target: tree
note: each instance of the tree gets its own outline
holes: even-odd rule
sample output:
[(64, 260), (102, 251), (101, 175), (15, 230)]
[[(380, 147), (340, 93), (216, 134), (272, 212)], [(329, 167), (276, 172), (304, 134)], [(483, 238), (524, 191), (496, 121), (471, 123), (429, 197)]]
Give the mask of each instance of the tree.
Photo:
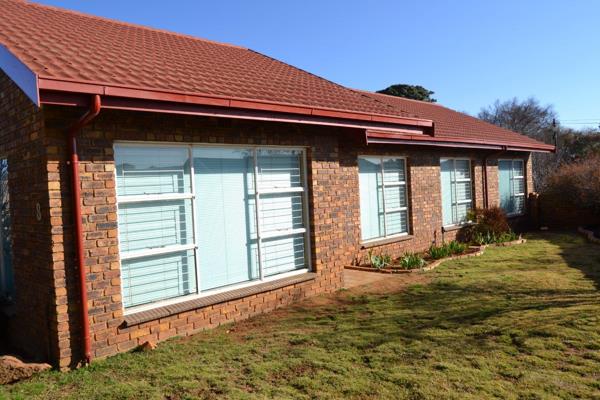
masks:
[(385, 89), (377, 91), (377, 93), (385, 94), (393, 96), (400, 97), (428, 102), (434, 102), (438, 101), (430, 96), (435, 93), (419, 85), (395, 84), (390, 86)]
[[(556, 129), (553, 124), (557, 117), (555, 110), (551, 105), (542, 106), (536, 98), (529, 98), (523, 101), (514, 98), (507, 101), (501, 102), (498, 100), (492, 105), (486, 108), (482, 108), (478, 115), (479, 118), (493, 124), (525, 135), (544, 142), (552, 142)], [(552, 172), (561, 162), (564, 156), (560, 152), (556, 154), (534, 153), (532, 157), (534, 166), (533, 172), (534, 184), (536, 190), (541, 190), (545, 186), (547, 178)]]
[(492, 105), (481, 110), (478, 115), (478, 118), (510, 130), (521, 133), (538, 140), (544, 141), (552, 138), (553, 128), (553, 121), (558, 118), (556, 113), (551, 105), (542, 106), (535, 98), (529, 98), (521, 102), (516, 98), (503, 102), (497, 101)]

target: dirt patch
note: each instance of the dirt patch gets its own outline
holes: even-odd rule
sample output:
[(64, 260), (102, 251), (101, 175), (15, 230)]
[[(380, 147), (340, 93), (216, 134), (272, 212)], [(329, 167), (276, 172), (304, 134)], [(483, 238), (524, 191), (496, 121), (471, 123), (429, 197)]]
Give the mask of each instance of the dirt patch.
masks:
[(354, 294), (358, 293), (363, 294), (380, 294), (397, 292), (403, 290), (407, 287), (416, 284), (425, 284), (430, 282), (431, 278), (429, 275), (420, 273), (411, 273), (413, 274), (391, 275), (387, 275), (382, 279), (364, 285), (353, 287), (346, 292)]
[(52, 368), (49, 364), (37, 363), (26, 363), (15, 357), (11, 356), (0, 356), (0, 385), (11, 383), (31, 377), (34, 374), (41, 371)]
[[(322, 310), (324, 314), (335, 313), (333, 310), (347, 306), (351, 303), (350, 298), (356, 297), (356, 295), (369, 294), (377, 294), (396, 293), (404, 290), (411, 285), (420, 284), (428, 284), (431, 280), (431, 275), (421, 273), (398, 275), (388, 275), (374, 274), (369, 272), (351, 271), (355, 273), (365, 274), (369, 276), (375, 275), (380, 278), (375, 281), (369, 281), (368, 283), (333, 293), (311, 297), (295, 303), (249, 319), (237, 323), (228, 328), (228, 333), (230, 333), (238, 340), (244, 340), (245, 335), (250, 335), (258, 331), (263, 332), (270, 323), (266, 322), (288, 318), (303, 312), (311, 313), (315, 316), (315, 310)], [(194, 335), (180, 339), (183, 340), (192, 340)]]

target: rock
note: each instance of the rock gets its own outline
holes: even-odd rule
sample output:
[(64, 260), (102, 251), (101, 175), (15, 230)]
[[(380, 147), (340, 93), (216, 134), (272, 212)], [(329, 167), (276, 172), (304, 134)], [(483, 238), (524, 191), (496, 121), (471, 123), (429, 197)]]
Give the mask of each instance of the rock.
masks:
[(142, 345), (139, 346), (139, 350), (142, 351), (150, 351), (156, 349), (157, 345), (156, 344), (149, 341), (145, 341)]
[(0, 356), (0, 384), (5, 384), (14, 382), (31, 377), (35, 373), (46, 370), (51, 369), (51, 365), (44, 363), (26, 363), (16, 357), (10, 356)]

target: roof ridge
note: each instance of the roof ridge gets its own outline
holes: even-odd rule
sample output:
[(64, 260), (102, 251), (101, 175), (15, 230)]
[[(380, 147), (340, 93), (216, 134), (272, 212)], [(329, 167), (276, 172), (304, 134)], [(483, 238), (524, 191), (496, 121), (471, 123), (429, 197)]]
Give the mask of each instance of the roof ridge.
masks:
[(38, 3), (30, 0), (4, 0), (7, 1), (11, 1), (29, 6), (52, 10), (98, 20), (100, 21), (107, 22), (130, 27), (161, 33), (208, 43), (218, 45), (245, 50), (249, 50), (248, 48), (241, 46), (212, 40), (168, 30), (119, 20), (68, 9), (56, 6)]

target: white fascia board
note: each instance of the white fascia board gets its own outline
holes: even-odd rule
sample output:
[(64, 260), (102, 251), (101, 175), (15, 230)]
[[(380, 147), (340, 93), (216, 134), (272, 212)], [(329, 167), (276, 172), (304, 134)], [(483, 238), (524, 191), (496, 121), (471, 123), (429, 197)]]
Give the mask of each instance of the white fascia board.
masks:
[(9, 77), (32, 101), (36, 106), (40, 105), (37, 75), (2, 44), (0, 44), (0, 69), (6, 73)]

